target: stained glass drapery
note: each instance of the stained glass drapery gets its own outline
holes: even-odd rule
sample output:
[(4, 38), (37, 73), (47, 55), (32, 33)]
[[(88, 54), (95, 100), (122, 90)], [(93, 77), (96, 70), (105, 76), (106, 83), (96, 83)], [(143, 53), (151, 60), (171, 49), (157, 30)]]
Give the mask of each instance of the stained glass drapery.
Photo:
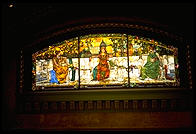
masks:
[(84, 36), (78, 37), (60, 42), (56, 44), (52, 44), (48, 47), (44, 49), (32, 54), (33, 67), (32, 69), (33, 79), (32, 77), (33, 90), (54, 87), (66, 89), (100, 88), (130, 87), (134, 87), (171, 86), (178, 86), (179, 84), (177, 53), (178, 49), (170, 45), (166, 45), (152, 39), (141, 37), (124, 34), (91, 34)]

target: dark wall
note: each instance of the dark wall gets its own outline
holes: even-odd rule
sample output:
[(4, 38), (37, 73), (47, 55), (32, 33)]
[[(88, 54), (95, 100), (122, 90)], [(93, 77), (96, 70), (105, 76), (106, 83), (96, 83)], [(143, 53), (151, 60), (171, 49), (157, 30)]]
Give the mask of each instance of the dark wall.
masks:
[[(13, 7), (9, 7), (5, 2), (2, 6), (2, 44), (1, 48), (2, 66), (2, 80), (3, 84), (2, 105), (3, 112), (2, 113), (2, 122), (3, 127), (9, 129), (13, 124), (15, 116), (15, 106), (16, 102), (15, 98), (16, 86), (16, 76), (17, 55), (19, 53), (20, 49), (30, 44), (37, 39), (40, 32), (52, 27), (57, 26), (61, 24), (75, 20), (79, 20), (87, 18), (106, 17), (120, 17), (137, 18), (155, 26), (183, 37), (187, 41), (188, 45), (193, 43), (193, 26), (194, 22), (193, 19), (193, 15), (194, 5), (185, 3), (173, 4), (166, 3), (164, 4), (158, 4), (148, 3), (144, 4), (134, 3), (112, 3), (114, 4), (106, 3), (77, 3), (79, 4), (71, 3), (59, 3), (54, 4), (50, 3), (45, 4), (31, 3), (15, 3)], [(193, 52), (193, 47), (191, 44), (191, 52)], [(192, 57), (193, 60), (193, 54)]]

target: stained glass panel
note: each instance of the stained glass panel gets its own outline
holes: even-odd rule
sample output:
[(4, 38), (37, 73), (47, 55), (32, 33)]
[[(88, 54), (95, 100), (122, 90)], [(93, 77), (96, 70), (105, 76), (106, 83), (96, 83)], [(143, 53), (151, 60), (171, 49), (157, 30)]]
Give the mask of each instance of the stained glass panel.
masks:
[(80, 38), (80, 83), (81, 87), (91, 87), (91, 86), (95, 87), (120, 86), (126, 86), (128, 83), (128, 72), (127, 51), (127, 42), (126, 35), (124, 34), (94, 34), (92, 35), (84, 36)]
[(177, 52), (178, 50), (172, 46), (167, 45), (163, 44), (160, 42), (155, 41), (151, 39), (135, 36), (133, 36), (129, 35), (129, 62), (130, 68), (129, 72), (130, 80), (130, 86), (143, 86), (147, 85), (147, 84), (152, 86), (153, 84), (157, 86), (159, 85), (162, 86), (166, 85), (169, 86), (175, 86), (179, 85), (179, 79), (177, 74), (178, 70), (177, 56)]
[(33, 63), (33, 81), (34, 79), (33, 86), (34, 90), (36, 89), (48, 87), (60, 87), (77, 88), (78, 86), (78, 58), (78, 40), (79, 39), (75, 38), (74, 39), (66, 40), (60, 43), (54, 44), (50, 46), (49, 47), (37, 52), (32, 55)]

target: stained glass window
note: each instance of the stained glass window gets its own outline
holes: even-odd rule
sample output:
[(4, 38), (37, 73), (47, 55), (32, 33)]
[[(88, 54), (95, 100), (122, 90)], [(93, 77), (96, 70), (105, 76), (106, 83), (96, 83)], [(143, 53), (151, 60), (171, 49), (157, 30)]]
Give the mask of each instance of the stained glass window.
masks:
[(91, 35), (82, 36), (67, 40), (56, 44), (52, 44), (48, 47), (44, 49), (32, 54), (33, 68), (32, 67), (33, 90), (49, 88), (75, 89), (92, 88), (120, 88), (143, 87), (149, 87), (158, 86), (162, 87), (179, 86), (178, 63), (178, 49), (170, 45), (166, 45), (160, 42), (147, 38), (123, 34), (89, 34)]

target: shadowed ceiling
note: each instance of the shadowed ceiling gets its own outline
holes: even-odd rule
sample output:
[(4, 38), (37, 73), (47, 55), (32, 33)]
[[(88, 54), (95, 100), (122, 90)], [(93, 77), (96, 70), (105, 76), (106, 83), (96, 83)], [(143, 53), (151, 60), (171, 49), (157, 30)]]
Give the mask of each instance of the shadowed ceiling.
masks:
[(62, 24), (69, 21), (82, 19), (86, 18), (107, 17), (105, 18), (112, 17), (120, 17), (135, 18), (146, 21), (147, 23), (150, 22), (165, 28), (169, 27), (171, 31), (190, 40), (192, 39), (193, 25), (193, 5), (184, 3), (176, 4), (155, 4), (147, 3), (143, 4), (135, 3), (84, 3), (50, 3), (15, 3), (13, 7), (11, 8), (4, 4), (4, 23), (7, 28), (7, 32), (9, 31), (8, 36), (15, 36), (16, 33), (20, 33), (21, 36), (27, 38), (31, 34), (39, 33), (40, 31), (45, 30), (53, 26)]
[[(13, 7), (9, 7), (8, 4), (4, 3), (2, 12), (3, 42), (3, 53), (2, 53), (4, 57), (10, 56), (10, 53), (14, 53), (21, 48), (28, 44), (36, 40), (42, 32), (59, 26), (63, 24), (76, 24), (89, 19), (93, 20), (97, 18), (103, 18), (102, 20), (114, 17), (115, 18), (127, 18), (134, 19), (139, 22), (143, 22), (148, 25), (152, 25), (164, 30), (171, 32), (182, 37), (191, 43), (193, 39), (193, 11), (194, 5), (190, 4), (182, 3), (162, 3), (158, 4), (148, 3), (91, 3), (14, 3)], [(7, 45), (5, 44), (10, 44), (13, 46)]]

